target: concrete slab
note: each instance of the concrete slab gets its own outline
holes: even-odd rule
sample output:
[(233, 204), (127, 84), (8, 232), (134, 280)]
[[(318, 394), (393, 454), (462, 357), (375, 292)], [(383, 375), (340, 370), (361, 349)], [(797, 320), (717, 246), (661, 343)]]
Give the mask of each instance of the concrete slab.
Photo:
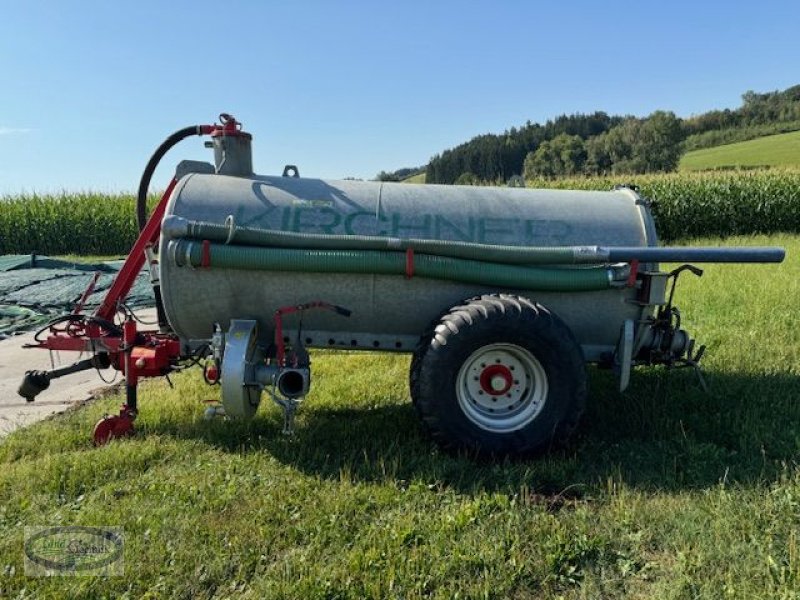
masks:
[[(96, 370), (83, 371), (53, 381), (48, 389), (39, 394), (34, 402), (29, 403), (16, 392), (27, 370), (52, 368), (48, 351), (36, 349), (23, 349), (22, 345), (33, 342), (33, 333), (28, 333), (0, 341), (0, 439), (14, 430), (43, 419), (55, 413), (62, 412), (73, 405), (90, 399), (94, 394), (110, 386), (99, 378)], [(61, 352), (53, 355), (56, 366), (70, 364), (79, 359), (79, 354), (74, 352)], [(156, 319), (155, 309), (143, 309), (136, 314), (145, 321), (152, 321)], [(103, 376), (110, 380), (116, 372), (112, 369), (103, 370)]]

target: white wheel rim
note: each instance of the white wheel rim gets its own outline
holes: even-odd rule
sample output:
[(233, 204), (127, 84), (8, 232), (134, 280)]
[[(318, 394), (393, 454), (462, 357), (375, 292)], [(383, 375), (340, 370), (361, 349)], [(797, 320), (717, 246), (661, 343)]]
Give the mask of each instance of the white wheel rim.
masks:
[(508, 433), (526, 426), (538, 416), (545, 404), (548, 392), (548, 384), (546, 372), (537, 358), (527, 350), (514, 344), (497, 343), (484, 346), (473, 353), (462, 365), (457, 375), (456, 394), (460, 408), (470, 421), (483, 429), (497, 433)]

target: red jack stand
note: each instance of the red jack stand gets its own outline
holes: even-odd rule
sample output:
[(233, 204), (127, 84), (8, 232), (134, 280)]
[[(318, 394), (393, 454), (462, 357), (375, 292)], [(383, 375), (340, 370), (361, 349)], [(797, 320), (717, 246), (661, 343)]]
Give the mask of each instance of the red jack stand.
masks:
[(136, 417), (136, 410), (130, 410), (126, 404), (122, 406), (118, 415), (106, 415), (98, 421), (93, 430), (93, 441), (95, 446), (100, 446), (104, 445), (112, 439), (116, 439), (131, 436), (135, 433), (134, 425), (134, 421)]
[(133, 435), (134, 431), (134, 421), (137, 415), (137, 389), (139, 370), (145, 363), (144, 357), (135, 361), (133, 354), (138, 337), (136, 323), (130, 316), (123, 325), (122, 368), (125, 375), (126, 389), (126, 403), (121, 406), (120, 414), (113, 416), (107, 415), (96, 424), (93, 433), (93, 439), (95, 446), (103, 445), (113, 438), (118, 438)]

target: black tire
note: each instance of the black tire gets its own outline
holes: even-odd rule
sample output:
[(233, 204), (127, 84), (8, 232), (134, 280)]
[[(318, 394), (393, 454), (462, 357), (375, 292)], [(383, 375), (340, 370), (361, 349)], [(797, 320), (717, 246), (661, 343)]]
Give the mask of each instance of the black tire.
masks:
[(487, 456), (526, 455), (543, 451), (564, 442), (575, 428), (585, 407), (587, 392), (587, 377), (583, 353), (569, 327), (557, 316), (541, 305), (520, 296), (493, 294), (478, 297), (450, 310), (422, 337), (411, 361), (410, 382), (412, 400), (424, 424), (436, 442), (446, 450), (465, 450)]

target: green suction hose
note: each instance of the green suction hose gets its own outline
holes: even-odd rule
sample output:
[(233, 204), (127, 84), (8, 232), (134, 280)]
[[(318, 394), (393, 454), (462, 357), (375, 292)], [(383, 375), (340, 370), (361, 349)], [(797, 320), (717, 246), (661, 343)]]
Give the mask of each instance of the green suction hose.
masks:
[(230, 216), (227, 224), (218, 224), (188, 220), (174, 215), (164, 220), (162, 230), (169, 237), (211, 241), (244, 246), (342, 250), (379, 250), (404, 251), (410, 248), (420, 254), (511, 264), (528, 264), (555, 265), (605, 262), (596, 258), (597, 247), (523, 247), (485, 244), (467, 242), (357, 235), (320, 234), (292, 232), (236, 226)]
[[(345, 273), (391, 275), (409, 275), (409, 257), (405, 252), (366, 250), (337, 250), (274, 248), (206, 243), (187, 240), (171, 240), (167, 251), (178, 266), (313, 273)], [(415, 252), (412, 259), (413, 276), (475, 284), (502, 288), (562, 292), (601, 290), (611, 288), (616, 278), (614, 270), (606, 267), (560, 268), (531, 267), (423, 254)]]

